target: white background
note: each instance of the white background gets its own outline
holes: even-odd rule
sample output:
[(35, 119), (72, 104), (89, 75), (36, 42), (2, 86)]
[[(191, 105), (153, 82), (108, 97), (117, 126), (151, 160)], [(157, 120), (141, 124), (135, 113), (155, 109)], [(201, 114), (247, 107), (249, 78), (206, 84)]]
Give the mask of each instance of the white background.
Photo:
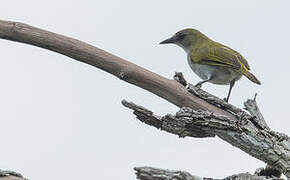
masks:
[[(135, 179), (133, 167), (140, 166), (149, 166), (179, 170), (185, 170), (195, 175), (208, 177), (223, 178), (234, 173), (253, 172), (256, 168), (264, 166), (263, 162), (253, 158), (240, 150), (216, 138), (207, 139), (181, 138), (155, 129), (136, 121), (131, 111), (121, 106), (121, 100), (126, 99), (149, 108), (157, 114), (175, 113), (178, 108), (158, 97), (137, 87), (123, 82), (109, 74), (90, 66), (53, 52), (23, 44), (0, 40), (0, 115), (1, 129), (0, 168), (13, 170), (23, 173), (27, 178), (44, 180), (57, 179)], [(246, 98), (252, 98), (257, 91), (258, 103), (269, 125), (274, 130), (290, 134), (289, 127), (290, 123), (287, 117), (288, 105), (290, 99), (289, 72), (290, 63), (289, 46), (290, 35), (289, 16), (289, 1), (252, 0), (234, 1), (226, 0), (212, 1), (208, 0), (190, 1), (147, 0), (142, 1), (130, 0), (74, 0), (52, 0), (48, 1), (30, 0), (21, 1), (11, 0), (1, 2), (0, 17), (4, 20), (18, 21), (79, 39), (103, 49), (168, 78), (172, 77), (175, 71), (182, 71), (187, 79), (194, 84), (200, 79), (192, 72), (187, 64), (185, 54), (181, 48), (173, 45), (159, 46), (159, 42), (169, 37), (179, 30), (190, 27), (198, 29), (213, 39), (229, 46), (240, 52), (249, 61), (252, 71), (262, 82), (261, 87), (244, 78), (235, 84), (230, 101), (241, 108)], [(225, 97), (229, 87), (206, 84), (202, 88), (220, 97)]]

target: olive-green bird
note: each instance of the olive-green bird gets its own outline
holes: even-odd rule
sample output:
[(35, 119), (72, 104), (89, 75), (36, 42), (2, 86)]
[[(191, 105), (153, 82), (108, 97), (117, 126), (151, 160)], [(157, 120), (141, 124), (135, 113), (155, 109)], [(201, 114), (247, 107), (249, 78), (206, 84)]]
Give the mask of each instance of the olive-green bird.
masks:
[(228, 102), (232, 89), (236, 81), (240, 79), (243, 75), (253, 82), (257, 84), (261, 84), (259, 80), (251, 73), (249, 72), (250, 68), (248, 63), (242, 55), (236, 51), (220, 43), (214, 41), (209, 38), (205, 35), (199, 31), (195, 29), (185, 29), (178, 32), (172, 37), (161, 42), (160, 44), (165, 44), (172, 43), (178, 45), (184, 49), (188, 56), (188, 62), (191, 68), (202, 80), (197, 85), (201, 87), (202, 83), (209, 82), (216, 84), (230, 85), (229, 91), (226, 100)]

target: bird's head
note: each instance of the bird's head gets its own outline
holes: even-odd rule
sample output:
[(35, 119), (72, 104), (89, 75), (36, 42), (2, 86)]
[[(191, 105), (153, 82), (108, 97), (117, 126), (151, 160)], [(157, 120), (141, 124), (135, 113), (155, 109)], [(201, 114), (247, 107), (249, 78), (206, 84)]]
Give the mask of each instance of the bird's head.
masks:
[(189, 52), (192, 47), (201, 42), (202, 41), (200, 40), (207, 39), (207, 37), (199, 31), (195, 29), (184, 29), (180, 31), (179, 31), (172, 36), (172, 37), (160, 42), (160, 44), (175, 44), (181, 47), (187, 52)]

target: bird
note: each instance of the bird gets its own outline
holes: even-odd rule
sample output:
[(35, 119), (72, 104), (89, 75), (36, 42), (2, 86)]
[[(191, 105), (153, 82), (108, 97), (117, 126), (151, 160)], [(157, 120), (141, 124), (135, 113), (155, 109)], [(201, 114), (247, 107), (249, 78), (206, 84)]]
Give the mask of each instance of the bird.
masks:
[(243, 76), (247, 77), (251, 81), (255, 83), (260, 85), (261, 83), (256, 77), (255, 75), (250, 72), (250, 67), (247, 61), (240, 53), (229, 47), (213, 40), (208, 37), (197, 29), (188, 28), (181, 30), (176, 33), (171, 37), (159, 43), (162, 44), (174, 44), (181, 47), (185, 51), (187, 55), (187, 60), (190, 67), (196, 75), (203, 79), (195, 85), (201, 89), (201, 85), (207, 82), (215, 84), (224, 85), (229, 85), (229, 90), (227, 96), (224, 100), (228, 103), (231, 93), (232, 89), (236, 82)]

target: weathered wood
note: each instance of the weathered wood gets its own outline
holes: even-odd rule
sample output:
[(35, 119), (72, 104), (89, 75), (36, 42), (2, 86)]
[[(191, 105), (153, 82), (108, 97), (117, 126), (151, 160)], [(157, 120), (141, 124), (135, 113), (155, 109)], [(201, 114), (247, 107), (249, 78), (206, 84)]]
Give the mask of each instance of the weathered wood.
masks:
[(212, 137), (217, 136), (222, 139), (252, 156), (263, 161), (283, 173), (288, 177), (290, 177), (290, 139), (284, 134), (275, 132), (267, 128), (262, 128), (260, 124), (260, 117), (256, 117), (257, 114), (261, 114), (255, 100), (249, 100), (245, 103), (251, 102), (251, 115), (244, 111), (233, 106), (224, 106), (224, 102), (217, 104), (222, 101), (216, 97), (202, 91), (194, 86), (189, 86), (189, 90), (195, 93), (199, 92), (205, 100), (210, 100), (213, 104), (217, 103), (216, 105), (223, 108), (228, 111), (233, 113), (239, 120), (237, 121), (222, 115), (202, 110), (197, 111), (187, 107), (183, 107), (174, 115), (166, 114), (168, 115), (162, 116), (154, 115), (153, 112), (141, 106), (123, 100), (121, 104), (133, 110), (138, 120), (149, 125), (165, 131), (179, 136), (180, 137), (193, 137), (197, 138), (206, 137)]
[(28, 180), (25, 178), (19, 173), (13, 171), (7, 170), (0, 170), (0, 180)]
[(253, 175), (249, 173), (242, 173), (234, 175), (222, 179), (210, 178), (206, 177), (200, 178), (202, 177), (192, 175), (189, 173), (185, 171), (177, 171), (167, 170), (149, 167), (137, 167), (133, 169), (137, 172), (136, 173), (137, 179), (144, 180), (283, 180), (283, 179), (276, 177), (272, 177), (262, 176), (255, 174)]
[(190, 107), (193, 109), (201, 109), (206, 110), (228, 116), (235, 119), (231, 114), (218, 108), (187, 92), (187, 90), (180, 84), (173, 80), (168, 79), (134, 64), (121, 58), (81, 41), (34, 27), (21, 23), (5, 21), (0, 21), (0, 38), (24, 43), (36, 46), (56, 52), (72, 58), (78, 61), (89, 64), (103, 70), (127, 82), (149, 91), (180, 107)]
[(186, 81), (180, 77), (176, 76), (177, 81), (168, 79), (100, 49), (78, 40), (37, 28), (21, 23), (5, 21), (0, 21), (0, 38), (13, 41), (25, 43), (47, 49), (64, 55), (72, 58), (78, 61), (83, 62), (105, 71), (117, 77), (122, 80), (135, 85), (157, 95), (181, 108), (181, 109), (175, 116), (171, 115), (167, 115), (163, 117), (157, 116), (150, 111), (140, 106), (123, 101), (124, 106), (133, 109), (138, 119), (150, 125), (180, 136), (181, 137), (189, 136), (194, 137), (210, 137), (217, 136), (242, 150), (256, 158), (261, 160), (272, 166), (290, 178), (290, 144), (288, 136), (270, 130), (259, 109), (255, 101), (248, 101), (245, 105), (250, 114), (194, 86), (190, 85), (186, 87)]

